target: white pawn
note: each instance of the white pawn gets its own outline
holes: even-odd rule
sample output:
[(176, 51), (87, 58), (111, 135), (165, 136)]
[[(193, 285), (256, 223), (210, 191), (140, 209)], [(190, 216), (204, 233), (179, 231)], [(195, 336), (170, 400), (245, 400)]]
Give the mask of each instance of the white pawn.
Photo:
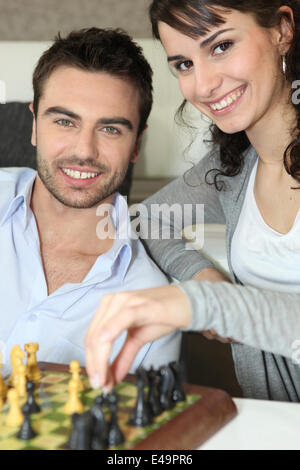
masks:
[(71, 415), (74, 413), (82, 413), (84, 408), (78, 396), (78, 385), (76, 381), (77, 380), (71, 379), (69, 382), (68, 388), (69, 392), (69, 397), (65, 405), (64, 410), (65, 413)]
[(10, 406), (9, 412), (8, 413), (6, 417), (6, 425), (10, 427), (16, 427), (21, 426), (24, 420), (24, 416), (21, 410), (18, 399), (18, 394), (16, 389), (12, 388), (8, 390), (7, 397), (8, 402)]
[(19, 397), (25, 397), (26, 395), (26, 382), (27, 384), (26, 375), (26, 368), (25, 364), (21, 363), (18, 368), (17, 383), (17, 387), (16, 387), (18, 394)]
[(84, 389), (84, 385), (80, 377), (80, 365), (79, 361), (75, 360), (72, 360), (70, 364), (70, 371), (72, 375), (72, 379), (76, 381), (79, 393), (80, 391), (81, 393)]

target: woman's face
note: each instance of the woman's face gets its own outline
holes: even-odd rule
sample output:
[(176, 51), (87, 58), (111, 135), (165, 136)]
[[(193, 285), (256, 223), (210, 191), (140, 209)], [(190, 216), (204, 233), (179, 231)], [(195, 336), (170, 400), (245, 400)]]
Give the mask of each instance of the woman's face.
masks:
[(169, 63), (176, 71), (183, 96), (200, 111), (212, 120), (223, 132), (231, 134), (244, 130), (249, 130), (259, 122), (267, 123), (271, 116), (283, 102), (283, 91), (286, 86), (281, 67), (282, 61), (278, 47), (280, 31), (276, 29), (266, 30), (258, 25), (251, 15), (241, 13), (236, 10), (231, 10), (231, 12), (223, 15), (227, 22), (219, 26), (211, 29), (206, 36), (193, 39), (172, 28), (164, 22), (159, 22), (159, 30), (160, 38), (168, 56)]

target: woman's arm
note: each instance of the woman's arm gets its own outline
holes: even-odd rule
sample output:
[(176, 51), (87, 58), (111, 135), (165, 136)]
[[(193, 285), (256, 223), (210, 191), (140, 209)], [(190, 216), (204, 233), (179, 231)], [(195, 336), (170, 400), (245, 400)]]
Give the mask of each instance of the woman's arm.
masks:
[[(104, 296), (97, 312), (89, 328), (86, 338), (86, 364), (88, 373), (95, 386), (106, 386), (110, 388), (126, 375), (134, 358), (141, 347), (146, 343), (167, 334), (176, 329), (199, 331), (213, 329), (222, 337), (233, 337), (240, 342), (258, 349), (291, 358), (293, 354), (293, 343), (300, 338), (300, 295), (236, 285), (225, 282), (218, 283), (189, 281), (180, 284)], [(113, 342), (124, 330), (127, 330), (127, 338), (118, 356), (110, 367), (109, 358)]]
[(142, 223), (141, 238), (148, 253), (162, 270), (170, 276), (179, 280), (190, 280), (195, 275), (206, 268), (217, 268), (203, 254), (188, 247), (182, 236), (182, 231), (185, 227), (201, 223), (214, 223), (225, 224), (224, 214), (218, 197), (218, 193), (213, 185), (208, 185), (205, 180), (206, 173), (211, 169), (220, 166), (213, 152), (209, 152), (203, 159), (183, 176), (175, 180), (157, 193), (142, 203), (146, 209), (140, 217)]

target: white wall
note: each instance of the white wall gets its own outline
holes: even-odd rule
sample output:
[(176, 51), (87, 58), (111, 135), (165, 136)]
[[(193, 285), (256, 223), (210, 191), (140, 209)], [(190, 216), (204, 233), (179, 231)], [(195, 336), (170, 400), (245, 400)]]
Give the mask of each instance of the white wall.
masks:
[[(199, 113), (192, 113), (198, 118), (193, 121), (199, 129), (197, 140), (187, 156), (183, 155), (184, 150), (191, 140), (191, 134), (174, 123), (174, 116), (177, 108), (180, 104), (182, 99), (176, 78), (172, 76), (168, 68), (165, 54), (159, 42), (151, 39), (137, 40), (143, 48), (145, 55), (149, 61), (154, 71), (154, 106), (148, 123), (149, 127), (144, 137), (140, 158), (136, 165), (135, 176), (152, 178), (157, 177), (173, 177), (181, 174), (192, 165), (187, 160), (196, 162), (206, 153), (206, 147), (202, 141), (203, 135), (207, 129), (208, 123), (199, 118)], [(32, 97), (32, 91), (31, 80), (34, 67), (41, 54), (51, 44), (44, 42), (4, 42), (0, 43), (0, 79), (6, 83), (6, 101), (30, 101)]]

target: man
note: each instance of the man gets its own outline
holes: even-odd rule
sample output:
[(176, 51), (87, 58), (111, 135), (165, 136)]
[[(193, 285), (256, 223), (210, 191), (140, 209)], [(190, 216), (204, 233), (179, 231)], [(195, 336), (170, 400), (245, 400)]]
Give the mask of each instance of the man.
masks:
[[(32, 144), (37, 148), (37, 173), (30, 169), (10, 168), (0, 171), (0, 291), (2, 295), (2, 320), (0, 324), (0, 338), (5, 345), (6, 360), (13, 345), (34, 342), (39, 342), (38, 360), (67, 363), (75, 358), (85, 364), (84, 336), (103, 295), (112, 292), (165, 285), (168, 281), (147, 256), (140, 241), (124, 235), (123, 225), (129, 222), (127, 203), (116, 191), (125, 177), (129, 163), (137, 161), (140, 142), (152, 104), (152, 72), (139, 47), (121, 30), (104, 30), (93, 28), (71, 33), (66, 39), (58, 36), (52, 46), (40, 58), (33, 75), (34, 100), (30, 107), (33, 114)], [(134, 363), (133, 369), (140, 365), (156, 366), (178, 358), (181, 337), (176, 333), (144, 347)], [(117, 341), (111, 355), (112, 360), (117, 354), (125, 339), (122, 335)], [(108, 218), (106, 207), (114, 207)], [(112, 222), (108, 231), (108, 220)]]

